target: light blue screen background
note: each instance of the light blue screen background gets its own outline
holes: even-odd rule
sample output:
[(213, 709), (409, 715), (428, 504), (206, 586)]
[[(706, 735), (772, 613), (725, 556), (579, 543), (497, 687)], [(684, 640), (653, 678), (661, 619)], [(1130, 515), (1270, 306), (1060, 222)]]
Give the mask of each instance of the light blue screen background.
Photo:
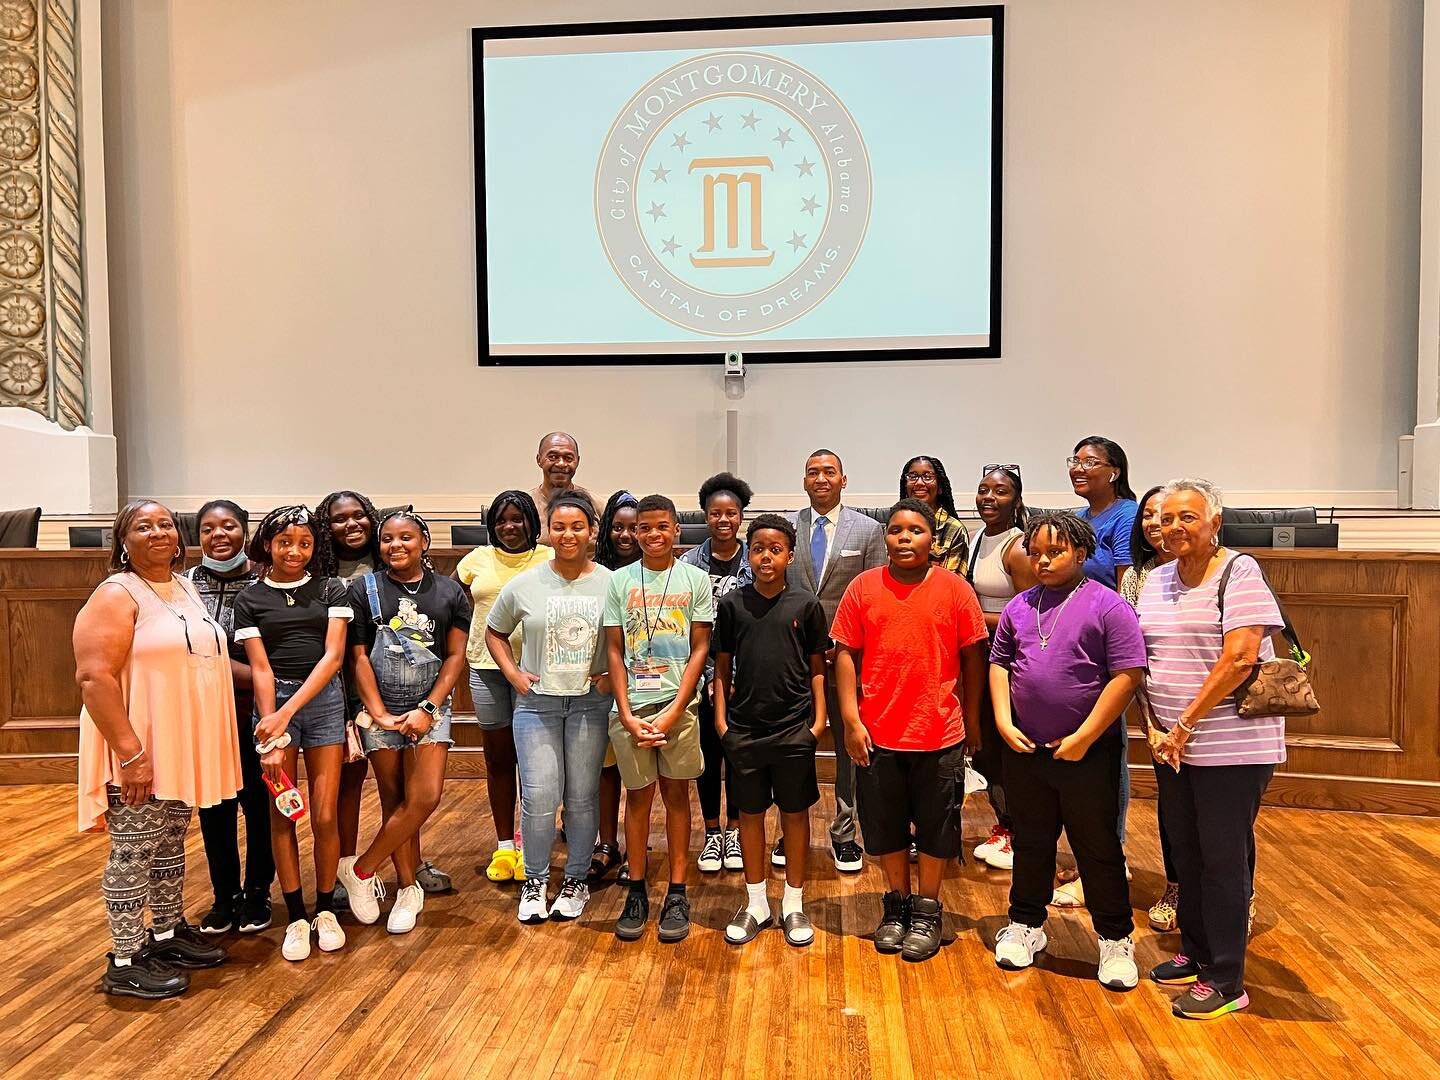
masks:
[[(873, 195), (868, 231), (855, 262), (840, 285), (813, 310), (786, 326), (748, 340), (983, 335), (990, 333), (991, 36), (962, 37), (747, 47), (792, 60), (827, 81), (853, 116), (870, 154)], [(608, 262), (594, 220), (595, 163), (603, 141), (620, 110), (648, 78), (689, 57), (708, 51), (702, 37), (694, 50), (483, 58), (489, 335), (492, 344), (713, 341), (722, 349), (727, 340), (687, 331), (658, 317), (630, 293)]]

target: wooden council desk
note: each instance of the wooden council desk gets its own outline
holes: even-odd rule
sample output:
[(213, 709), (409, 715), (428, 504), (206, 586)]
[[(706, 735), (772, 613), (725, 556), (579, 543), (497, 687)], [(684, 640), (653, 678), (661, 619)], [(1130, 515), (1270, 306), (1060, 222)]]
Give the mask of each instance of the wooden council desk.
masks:
[[(1323, 711), (1314, 717), (1291, 720), (1287, 727), (1288, 758), (1269, 788), (1267, 802), (1308, 807), (1415, 814), (1440, 814), (1440, 554), (1372, 551), (1255, 551), (1305, 644), (1315, 657), (1313, 677)], [(44, 551), (0, 549), (0, 783), (74, 783), (79, 704), (70, 635), (75, 615), (106, 572), (107, 552), (92, 550)], [(477, 727), (463, 718), (473, 712), (464, 678), (455, 697), (457, 747), (451, 755), (451, 776), (484, 776)], [(1154, 778), (1142, 737), (1131, 731), (1130, 761), (1137, 794), (1153, 794)], [(432, 550), (437, 570), (448, 574), (466, 549)], [(822, 759), (821, 774), (834, 776), (829, 760)]]

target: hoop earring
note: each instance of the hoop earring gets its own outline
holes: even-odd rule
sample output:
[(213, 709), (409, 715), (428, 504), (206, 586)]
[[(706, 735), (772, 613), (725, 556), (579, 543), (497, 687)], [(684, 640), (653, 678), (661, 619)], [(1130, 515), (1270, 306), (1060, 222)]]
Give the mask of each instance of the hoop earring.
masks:
[(123, 566), (128, 566), (130, 562), (130, 557), (127, 546), (122, 542), (120, 554), (120, 560)]

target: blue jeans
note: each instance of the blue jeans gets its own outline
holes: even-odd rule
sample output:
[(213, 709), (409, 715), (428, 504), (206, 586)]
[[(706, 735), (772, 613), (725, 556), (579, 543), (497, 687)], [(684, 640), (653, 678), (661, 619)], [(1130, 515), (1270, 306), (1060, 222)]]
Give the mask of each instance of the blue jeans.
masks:
[(609, 718), (613, 697), (593, 691), (573, 697), (543, 695), (533, 692), (516, 697), (513, 726), (521, 783), (521, 827), (527, 880), (547, 880), (556, 831), (555, 815), (563, 800), (566, 815), (567, 855), (565, 875), (583, 880), (588, 872), (594, 843), (598, 835), (598, 800), (600, 773), (609, 740)]

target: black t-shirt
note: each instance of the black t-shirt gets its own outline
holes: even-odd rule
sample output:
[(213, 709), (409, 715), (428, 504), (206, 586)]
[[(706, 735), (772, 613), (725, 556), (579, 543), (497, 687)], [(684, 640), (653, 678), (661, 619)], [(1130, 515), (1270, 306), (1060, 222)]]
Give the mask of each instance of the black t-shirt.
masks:
[(790, 732), (798, 726), (808, 727), (812, 721), (810, 657), (829, 648), (825, 614), (817, 598), (806, 590), (790, 585), (773, 600), (762, 595), (752, 583), (727, 593), (719, 602), (715, 635), (716, 652), (732, 655), (731, 693), (728, 701), (727, 724), (738, 733), (757, 736)]
[(246, 588), (235, 600), (235, 640), (241, 641), (258, 636), (262, 640), (274, 676), (291, 680), (305, 680), (323, 656), (330, 617), (351, 618), (352, 612), (343, 583), (338, 578), (309, 578), (296, 587), (280, 588), (263, 580)]
[[(461, 629), (468, 636), (472, 618), (472, 604), (467, 590), (452, 578), (439, 576), (427, 570), (419, 583), (400, 585), (383, 572), (375, 575), (382, 622), (389, 625), (404, 637), (428, 649), (442, 660), (446, 657), (449, 631), (453, 628)], [(365, 584), (365, 576), (361, 574), (348, 585), (349, 604), (356, 614), (349, 627), (349, 645), (363, 645), (368, 653), (374, 646), (377, 626), (372, 617)]]

